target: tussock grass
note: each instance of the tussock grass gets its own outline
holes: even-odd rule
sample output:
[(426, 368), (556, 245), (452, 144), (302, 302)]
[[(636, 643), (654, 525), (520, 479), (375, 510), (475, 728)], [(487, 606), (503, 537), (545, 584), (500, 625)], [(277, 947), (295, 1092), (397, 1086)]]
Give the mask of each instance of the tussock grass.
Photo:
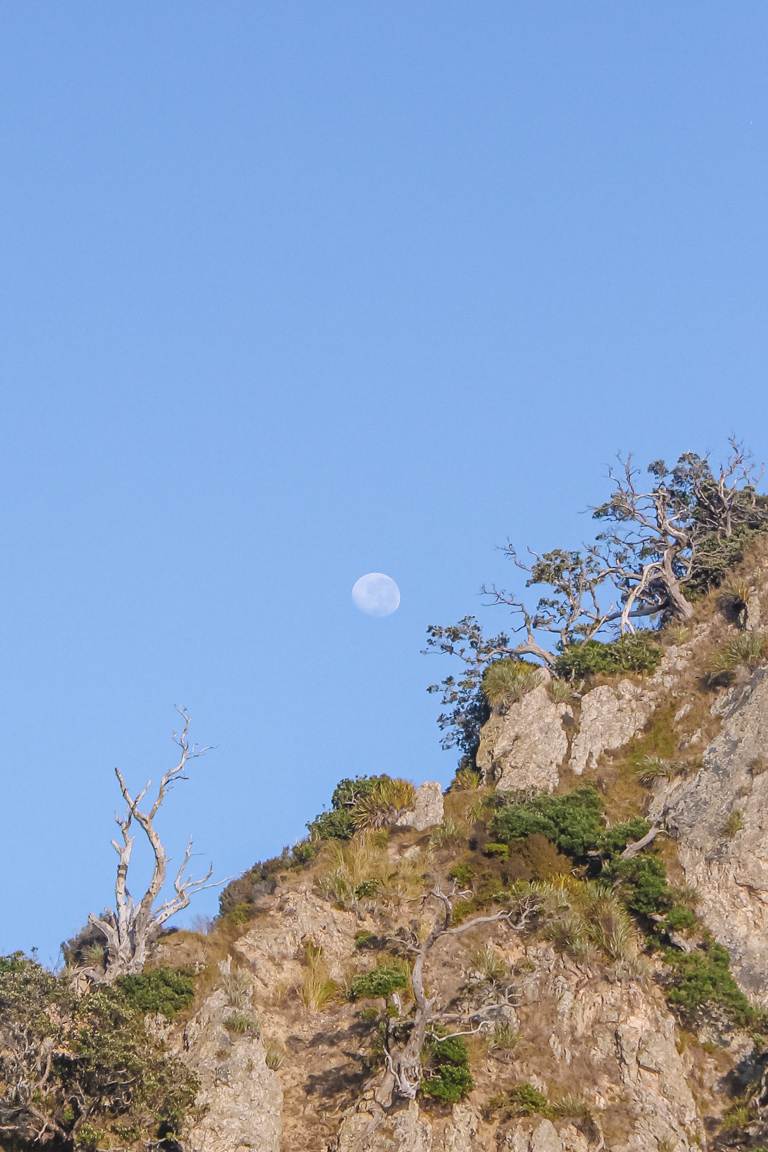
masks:
[(492, 707), (502, 709), (518, 701), (535, 686), (539, 679), (539, 666), (520, 659), (511, 658), (496, 661), (487, 668), (482, 679), (482, 690)]
[(310, 941), (305, 947), (304, 960), (304, 971), (299, 990), (302, 1002), (307, 1010), (313, 1012), (323, 1011), (327, 1006), (339, 998), (340, 990), (338, 984), (331, 978), (322, 948)]

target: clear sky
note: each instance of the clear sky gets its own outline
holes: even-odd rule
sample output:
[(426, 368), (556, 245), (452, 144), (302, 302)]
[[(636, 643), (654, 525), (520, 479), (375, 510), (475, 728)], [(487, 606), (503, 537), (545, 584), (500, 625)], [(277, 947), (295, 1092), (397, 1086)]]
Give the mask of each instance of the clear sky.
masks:
[[(161, 827), (177, 854), (188, 831), (220, 876), (235, 875), (299, 837), (341, 776), (382, 771), (448, 781), (456, 758), (440, 751), (427, 684), (441, 669), (420, 653), (426, 626), (477, 610), (479, 584), (510, 575), (495, 548), (508, 537), (541, 547), (576, 543), (590, 527), (582, 511), (602, 495), (605, 465), (618, 449), (633, 448), (642, 461), (692, 448), (719, 450), (732, 430), (768, 458), (765, 399), (768, 208), (768, 9), (764, 3), (438, 3), (174, 1), (97, 4), (24, 1), (0, 9), (0, 404), (2, 500), (0, 650), (0, 950), (38, 946), (43, 960), (55, 962), (59, 942), (110, 899), (116, 763), (136, 787), (171, 763), (174, 704), (188, 705), (197, 739), (217, 746), (173, 797)], [(358, 614), (349, 594), (356, 577), (371, 570), (392, 574), (402, 589), (401, 610), (382, 620)]]

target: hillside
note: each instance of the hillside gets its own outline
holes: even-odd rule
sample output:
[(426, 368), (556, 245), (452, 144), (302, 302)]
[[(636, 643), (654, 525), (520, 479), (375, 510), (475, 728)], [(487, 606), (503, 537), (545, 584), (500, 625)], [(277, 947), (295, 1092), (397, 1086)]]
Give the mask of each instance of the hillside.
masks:
[(465, 755), (449, 790), (383, 777), (342, 780), (328, 810), (309, 823), (309, 837), (276, 859), (257, 864), (221, 893), (221, 914), (206, 932), (164, 930), (141, 973), (103, 981), (104, 944), (90, 927), (69, 944), (67, 969), (57, 978), (20, 954), (0, 960), (0, 1130), (9, 1152), (37, 1149), (174, 1149), (190, 1152), (572, 1152), (659, 1152), (768, 1146), (768, 758), (768, 548), (761, 536), (719, 585), (699, 594), (686, 620), (672, 619), (655, 631), (570, 649), (568, 673), (513, 656), (494, 661), (483, 682), (485, 711), (472, 756)]

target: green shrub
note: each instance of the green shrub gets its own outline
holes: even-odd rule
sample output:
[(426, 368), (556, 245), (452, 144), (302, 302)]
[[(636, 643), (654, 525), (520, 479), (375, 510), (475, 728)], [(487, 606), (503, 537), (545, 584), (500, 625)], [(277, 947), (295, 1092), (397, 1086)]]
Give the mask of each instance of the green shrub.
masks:
[(747, 1027), (756, 1023), (760, 1016), (736, 983), (730, 971), (730, 957), (728, 951), (722, 946), (710, 941), (702, 949), (688, 953), (668, 949), (664, 955), (668, 966), (667, 979), (667, 1000), (688, 1024), (696, 1025), (719, 1016), (736, 1026)]
[(315, 858), (319, 850), (319, 844), (309, 839), (305, 839), (295, 844), (292, 850), (292, 862), (300, 867), (309, 863)]
[(492, 842), (509, 844), (535, 834), (542, 834), (562, 852), (573, 857), (582, 857), (597, 846), (605, 832), (602, 817), (602, 802), (594, 787), (583, 787), (562, 796), (539, 795), (527, 800), (503, 802), (497, 809), (491, 823)]
[(504, 1119), (519, 1118), (536, 1115), (551, 1118), (553, 1114), (553, 1110), (546, 1095), (527, 1082), (523, 1082), (502, 1093), (491, 1098), (489, 1102), (489, 1111), (493, 1113), (501, 1113)]
[(535, 684), (538, 678), (539, 667), (526, 661), (514, 657), (495, 661), (487, 667), (482, 678), (482, 690), (490, 705), (497, 708), (503, 708), (521, 699)]
[(674, 932), (684, 931), (692, 929), (697, 926), (697, 919), (695, 914), (691, 909), (680, 904), (675, 904), (667, 914), (664, 920), (664, 926), (667, 931)]
[(646, 918), (654, 915), (666, 913), (671, 909), (673, 902), (672, 892), (668, 884), (665, 866), (661, 860), (651, 855), (639, 855), (627, 860), (618, 859), (608, 867), (608, 874), (620, 887), (622, 897), (627, 907), (633, 912)]
[(651, 632), (644, 631), (623, 636), (606, 643), (592, 639), (581, 643), (569, 645), (555, 661), (555, 673), (564, 679), (577, 680), (593, 675), (603, 674), (608, 675), (623, 673), (648, 673), (654, 671), (660, 663), (662, 650)]
[(470, 886), (475, 876), (475, 869), (472, 863), (465, 861), (456, 864), (449, 870), (448, 875), (449, 879), (455, 880), (456, 883), (466, 888)]
[(143, 1014), (160, 1013), (169, 1020), (190, 1004), (194, 997), (194, 978), (188, 971), (164, 967), (148, 970), (139, 974), (129, 975), (119, 978), (116, 983), (130, 1006)]
[(425, 1077), (421, 1084), (420, 1091), (422, 1096), (448, 1103), (455, 1103), (465, 1098), (474, 1086), (470, 1068), (469, 1053), (465, 1042), (460, 1036), (443, 1039), (433, 1037), (427, 1041), (422, 1055)]
[(485, 855), (489, 857), (504, 860), (509, 859), (510, 849), (508, 844), (492, 841), (487, 842), (483, 850)]
[(366, 973), (360, 974), (352, 978), (349, 987), (349, 998), (353, 1000), (377, 998), (388, 998), (395, 990), (407, 988), (410, 981), (409, 974), (404, 966), (382, 964)]
[(354, 941), (354, 945), (356, 949), (366, 949), (376, 947), (378, 942), (378, 938), (374, 932), (367, 930), (360, 930), (355, 934)]
[(334, 809), (320, 813), (316, 818), (307, 824), (312, 840), (349, 840), (355, 833), (355, 824), (352, 809), (341, 808), (343, 809)]
[(621, 852), (629, 844), (641, 839), (649, 830), (650, 825), (647, 820), (640, 818), (636, 818), (621, 822), (604, 829), (599, 841), (599, 848), (604, 855), (610, 856)]
[[(107, 1143), (109, 1132), (132, 1130), (137, 1144), (155, 1145), (157, 1138), (175, 1133), (195, 1100), (198, 1084), (191, 1072), (165, 1050), (161, 1042), (148, 1031), (144, 1017), (119, 986), (96, 985), (81, 995), (75, 992), (66, 978), (56, 976), (21, 954), (0, 958), (0, 1083), (4, 1084), (0, 1102), (0, 1126), (11, 1125), (19, 1147), (35, 1147), (44, 1122), (52, 1146), (88, 1148), (98, 1136), (98, 1143)], [(41, 1078), (40, 1052), (47, 1050), (58, 1055), (49, 1065), (46, 1078)], [(36, 1085), (33, 1095), (28, 1094), (26, 1085)]]
[(311, 841), (326, 840), (349, 840), (357, 830), (369, 830), (379, 828), (393, 822), (399, 812), (411, 806), (414, 796), (414, 788), (410, 782), (385, 775), (342, 779), (334, 790), (331, 800), (331, 809), (320, 814), (307, 825)]

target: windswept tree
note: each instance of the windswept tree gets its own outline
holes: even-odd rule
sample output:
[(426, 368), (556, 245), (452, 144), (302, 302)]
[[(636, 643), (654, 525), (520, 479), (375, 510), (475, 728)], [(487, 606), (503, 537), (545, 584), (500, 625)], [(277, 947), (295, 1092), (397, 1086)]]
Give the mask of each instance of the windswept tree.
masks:
[(541, 553), (528, 549), (526, 559), (511, 542), (502, 550), (526, 576), (522, 589), (510, 591), (492, 585), (481, 588), (491, 604), (508, 608), (512, 618), (506, 631), (486, 637), (475, 616), (466, 616), (454, 625), (428, 627), (426, 652), (458, 657), (463, 670), (429, 686), (429, 692), (440, 693), (444, 710), (438, 718), (445, 747), (458, 746), (465, 758), (472, 759), (488, 709), (482, 690), (483, 675), (490, 665), (501, 659), (528, 659), (557, 672), (559, 657), (575, 644), (634, 632), (639, 626), (691, 618), (695, 596), (720, 583), (754, 534), (768, 529), (768, 497), (758, 492), (759, 474), (745, 448), (732, 438), (728, 458), (716, 469), (708, 457), (685, 452), (671, 468), (660, 459), (649, 464), (646, 479), (629, 456), (619, 458), (618, 466), (609, 469), (610, 497), (593, 510), (593, 518), (602, 523), (602, 530), (579, 550), (557, 548)]
[[(192, 856), (192, 840), (188, 842), (172, 882), (173, 894), (161, 900), (168, 876), (169, 857), (156, 826), (156, 818), (173, 785), (188, 778), (185, 773), (190, 761), (203, 755), (209, 749), (189, 743), (190, 716), (185, 709), (179, 709), (183, 727), (172, 735), (179, 750), (177, 762), (163, 774), (151, 803), (143, 806), (151, 787), (151, 780), (136, 795), (132, 794), (120, 769), (114, 769), (125, 808), (115, 819), (121, 835), (111, 842), (118, 858), (115, 883), (115, 908), (99, 916), (89, 915), (89, 924), (101, 934), (105, 943), (105, 974), (108, 981), (142, 970), (150, 949), (171, 917), (187, 907), (195, 893), (217, 885), (211, 878), (211, 868), (198, 880), (186, 875)], [(141, 898), (136, 901), (128, 888), (129, 870), (134, 852), (134, 828), (140, 830), (151, 851), (153, 863), (151, 877)]]
[[(459, 893), (455, 891), (448, 894), (436, 886), (423, 898), (425, 907), (432, 908), (431, 923), (417, 922), (393, 939), (393, 944), (412, 959), (411, 983), (414, 1000), (413, 1008), (404, 1016), (398, 999), (394, 997), (388, 1011), (384, 1041), (385, 1070), (376, 1093), (376, 1100), (386, 1109), (397, 1099), (414, 1099), (424, 1078), (423, 1053), (427, 1041), (439, 1044), (454, 1038), (489, 1031), (500, 1009), (510, 1006), (510, 989), (491, 989), (491, 997), (469, 1013), (449, 1014), (439, 1000), (438, 992), (428, 992), (427, 967), (435, 947), (441, 940), (458, 936), (484, 925), (504, 923), (521, 932), (538, 910), (540, 901), (534, 892), (514, 900), (514, 908), (508, 908), (453, 924), (454, 902)], [(456, 1022), (457, 1029), (452, 1031), (444, 1026)]]
[(633, 629), (635, 619), (644, 616), (687, 621), (693, 614), (692, 595), (720, 582), (728, 567), (738, 560), (750, 535), (768, 526), (768, 502), (757, 491), (758, 476), (748, 452), (732, 438), (728, 459), (714, 472), (709, 458), (685, 452), (671, 469), (661, 459), (651, 463), (647, 470), (649, 481), (644, 483), (630, 456), (620, 459), (620, 468), (608, 471), (613, 490), (609, 499), (594, 510), (593, 517), (609, 526), (598, 535), (594, 551), (619, 593), (622, 605), (618, 617), (622, 634)]

